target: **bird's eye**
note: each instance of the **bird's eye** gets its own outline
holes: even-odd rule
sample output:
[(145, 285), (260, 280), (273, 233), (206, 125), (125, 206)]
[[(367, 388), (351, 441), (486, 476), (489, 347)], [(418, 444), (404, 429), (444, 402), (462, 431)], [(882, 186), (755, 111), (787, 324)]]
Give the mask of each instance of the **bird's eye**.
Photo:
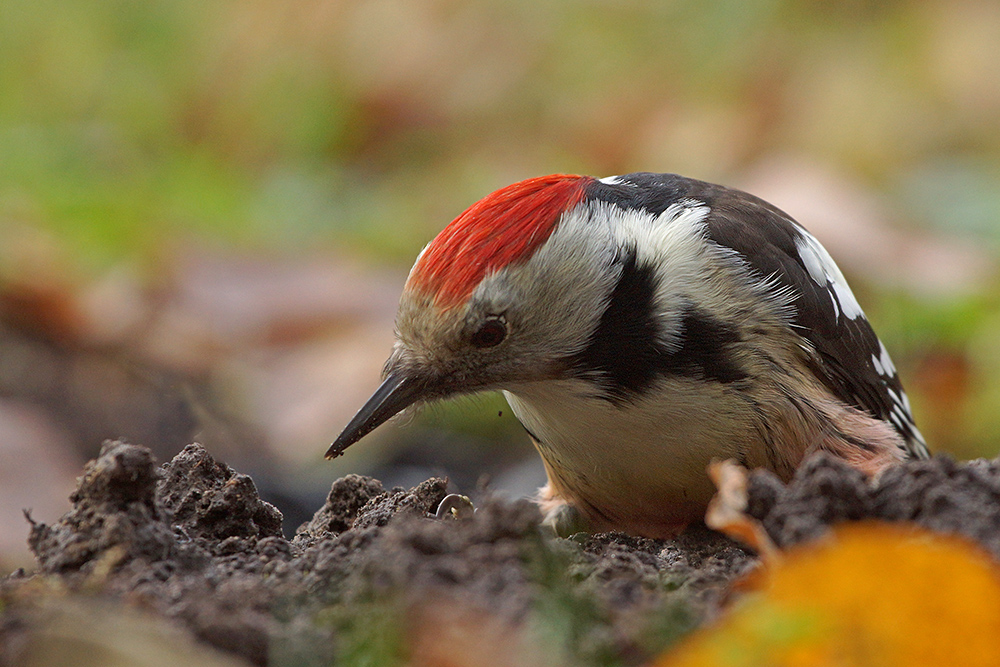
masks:
[(474, 346), (481, 348), (486, 348), (495, 346), (501, 343), (505, 338), (507, 334), (507, 328), (505, 320), (502, 316), (495, 316), (487, 319), (473, 335), (471, 341)]

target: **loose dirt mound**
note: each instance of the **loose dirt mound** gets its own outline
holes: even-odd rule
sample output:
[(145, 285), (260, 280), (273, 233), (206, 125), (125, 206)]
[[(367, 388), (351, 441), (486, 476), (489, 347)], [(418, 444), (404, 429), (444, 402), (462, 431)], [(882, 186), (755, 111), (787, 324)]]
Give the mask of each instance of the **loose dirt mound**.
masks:
[[(352, 475), (334, 482), (325, 505), (290, 540), (281, 535), (281, 514), (258, 496), (251, 479), (216, 461), (199, 445), (190, 445), (159, 469), (147, 448), (110, 441), (86, 468), (72, 499), (73, 509), (52, 527), (33, 522), (28, 541), (38, 560), (37, 574), (15, 573), (0, 586), (0, 660), (13, 664), (52, 635), (43, 630), (52, 619), (45, 600), (98, 599), (165, 619), (199, 641), (256, 664), (399, 664), (405, 658), (424, 665), (464, 656), (457, 664), (639, 664), (720, 610), (734, 580), (755, 566), (755, 556), (727, 538), (699, 526), (673, 540), (659, 541), (607, 534), (558, 539), (541, 532), (538, 511), (532, 503), (486, 500), (467, 518), (433, 518), (446, 493), (446, 480), (431, 479), (410, 490), (384, 488), (378, 480)], [(832, 522), (870, 518), (916, 522), (932, 529), (969, 535), (1000, 557), (1000, 464), (981, 462), (960, 465), (943, 458), (903, 465), (872, 483), (838, 461), (819, 456), (807, 462), (787, 487), (766, 471), (751, 474), (749, 513), (761, 521), (779, 547), (820, 536)]]

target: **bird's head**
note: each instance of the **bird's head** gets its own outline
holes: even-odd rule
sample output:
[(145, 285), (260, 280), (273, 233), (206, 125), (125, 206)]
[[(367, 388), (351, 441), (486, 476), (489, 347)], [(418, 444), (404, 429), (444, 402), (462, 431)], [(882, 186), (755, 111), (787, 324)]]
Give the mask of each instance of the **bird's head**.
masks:
[(613, 263), (613, 246), (604, 227), (586, 224), (592, 212), (586, 205), (586, 190), (596, 180), (585, 176), (551, 175), (519, 182), (488, 195), (457, 217), (420, 253), (405, 284), (396, 320), (396, 344), (386, 364), (383, 383), (342, 432), (326, 454), (331, 459), (388, 419), (415, 403), (553, 378), (566, 374), (570, 358), (586, 344), (599, 319), (616, 277), (606, 270)]

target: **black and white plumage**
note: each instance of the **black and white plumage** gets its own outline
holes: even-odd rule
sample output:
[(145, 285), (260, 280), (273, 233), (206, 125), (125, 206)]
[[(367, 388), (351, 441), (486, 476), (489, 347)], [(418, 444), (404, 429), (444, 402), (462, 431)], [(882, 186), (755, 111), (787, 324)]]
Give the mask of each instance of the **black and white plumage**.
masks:
[(770, 282), (781, 292), (792, 295), (792, 327), (811, 344), (815, 355), (811, 360), (815, 376), (841, 400), (893, 425), (903, 438), (906, 453), (919, 459), (928, 457), (926, 445), (912, 418), (909, 402), (889, 354), (873, 330), (837, 265), (818, 241), (783, 211), (752, 195), (732, 189), (671, 174), (638, 173), (601, 180), (603, 187), (594, 187), (592, 197), (626, 208), (638, 208), (658, 216), (678, 201), (686, 199), (704, 204), (709, 210), (704, 221), (707, 240), (735, 251), (753, 268), (757, 279)]
[(733, 458), (749, 467), (768, 467), (787, 479), (807, 452), (825, 449), (871, 474), (898, 460), (928, 456), (890, 357), (873, 331), (839, 269), (815, 238), (783, 212), (750, 194), (670, 174), (638, 173), (601, 179), (558, 175), (523, 181), (489, 195), (457, 218), (419, 256), (401, 298), (395, 350), (386, 365), (386, 381), (327, 452), (333, 456), (411, 403), (489, 389), (501, 389), (538, 448), (549, 476), (542, 503), (552, 513), (571, 507), (594, 529), (617, 529), (649, 536), (665, 536), (702, 515), (713, 490), (704, 470), (711, 459)]

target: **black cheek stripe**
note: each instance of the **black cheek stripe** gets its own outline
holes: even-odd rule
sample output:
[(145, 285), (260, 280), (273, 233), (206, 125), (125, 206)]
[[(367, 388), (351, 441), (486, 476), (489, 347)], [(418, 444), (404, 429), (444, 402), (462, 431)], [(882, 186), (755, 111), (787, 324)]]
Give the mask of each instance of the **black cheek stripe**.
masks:
[(679, 348), (667, 348), (661, 341), (662, 327), (655, 313), (656, 274), (652, 266), (637, 263), (635, 248), (624, 250), (620, 258), (621, 275), (587, 347), (572, 359), (572, 368), (577, 375), (597, 383), (611, 401), (624, 401), (650, 388), (659, 377), (672, 375), (703, 379), (727, 384), (745, 379), (748, 375), (737, 365), (730, 348), (740, 340), (736, 329), (691, 306), (685, 311), (679, 333), (681, 344)]

